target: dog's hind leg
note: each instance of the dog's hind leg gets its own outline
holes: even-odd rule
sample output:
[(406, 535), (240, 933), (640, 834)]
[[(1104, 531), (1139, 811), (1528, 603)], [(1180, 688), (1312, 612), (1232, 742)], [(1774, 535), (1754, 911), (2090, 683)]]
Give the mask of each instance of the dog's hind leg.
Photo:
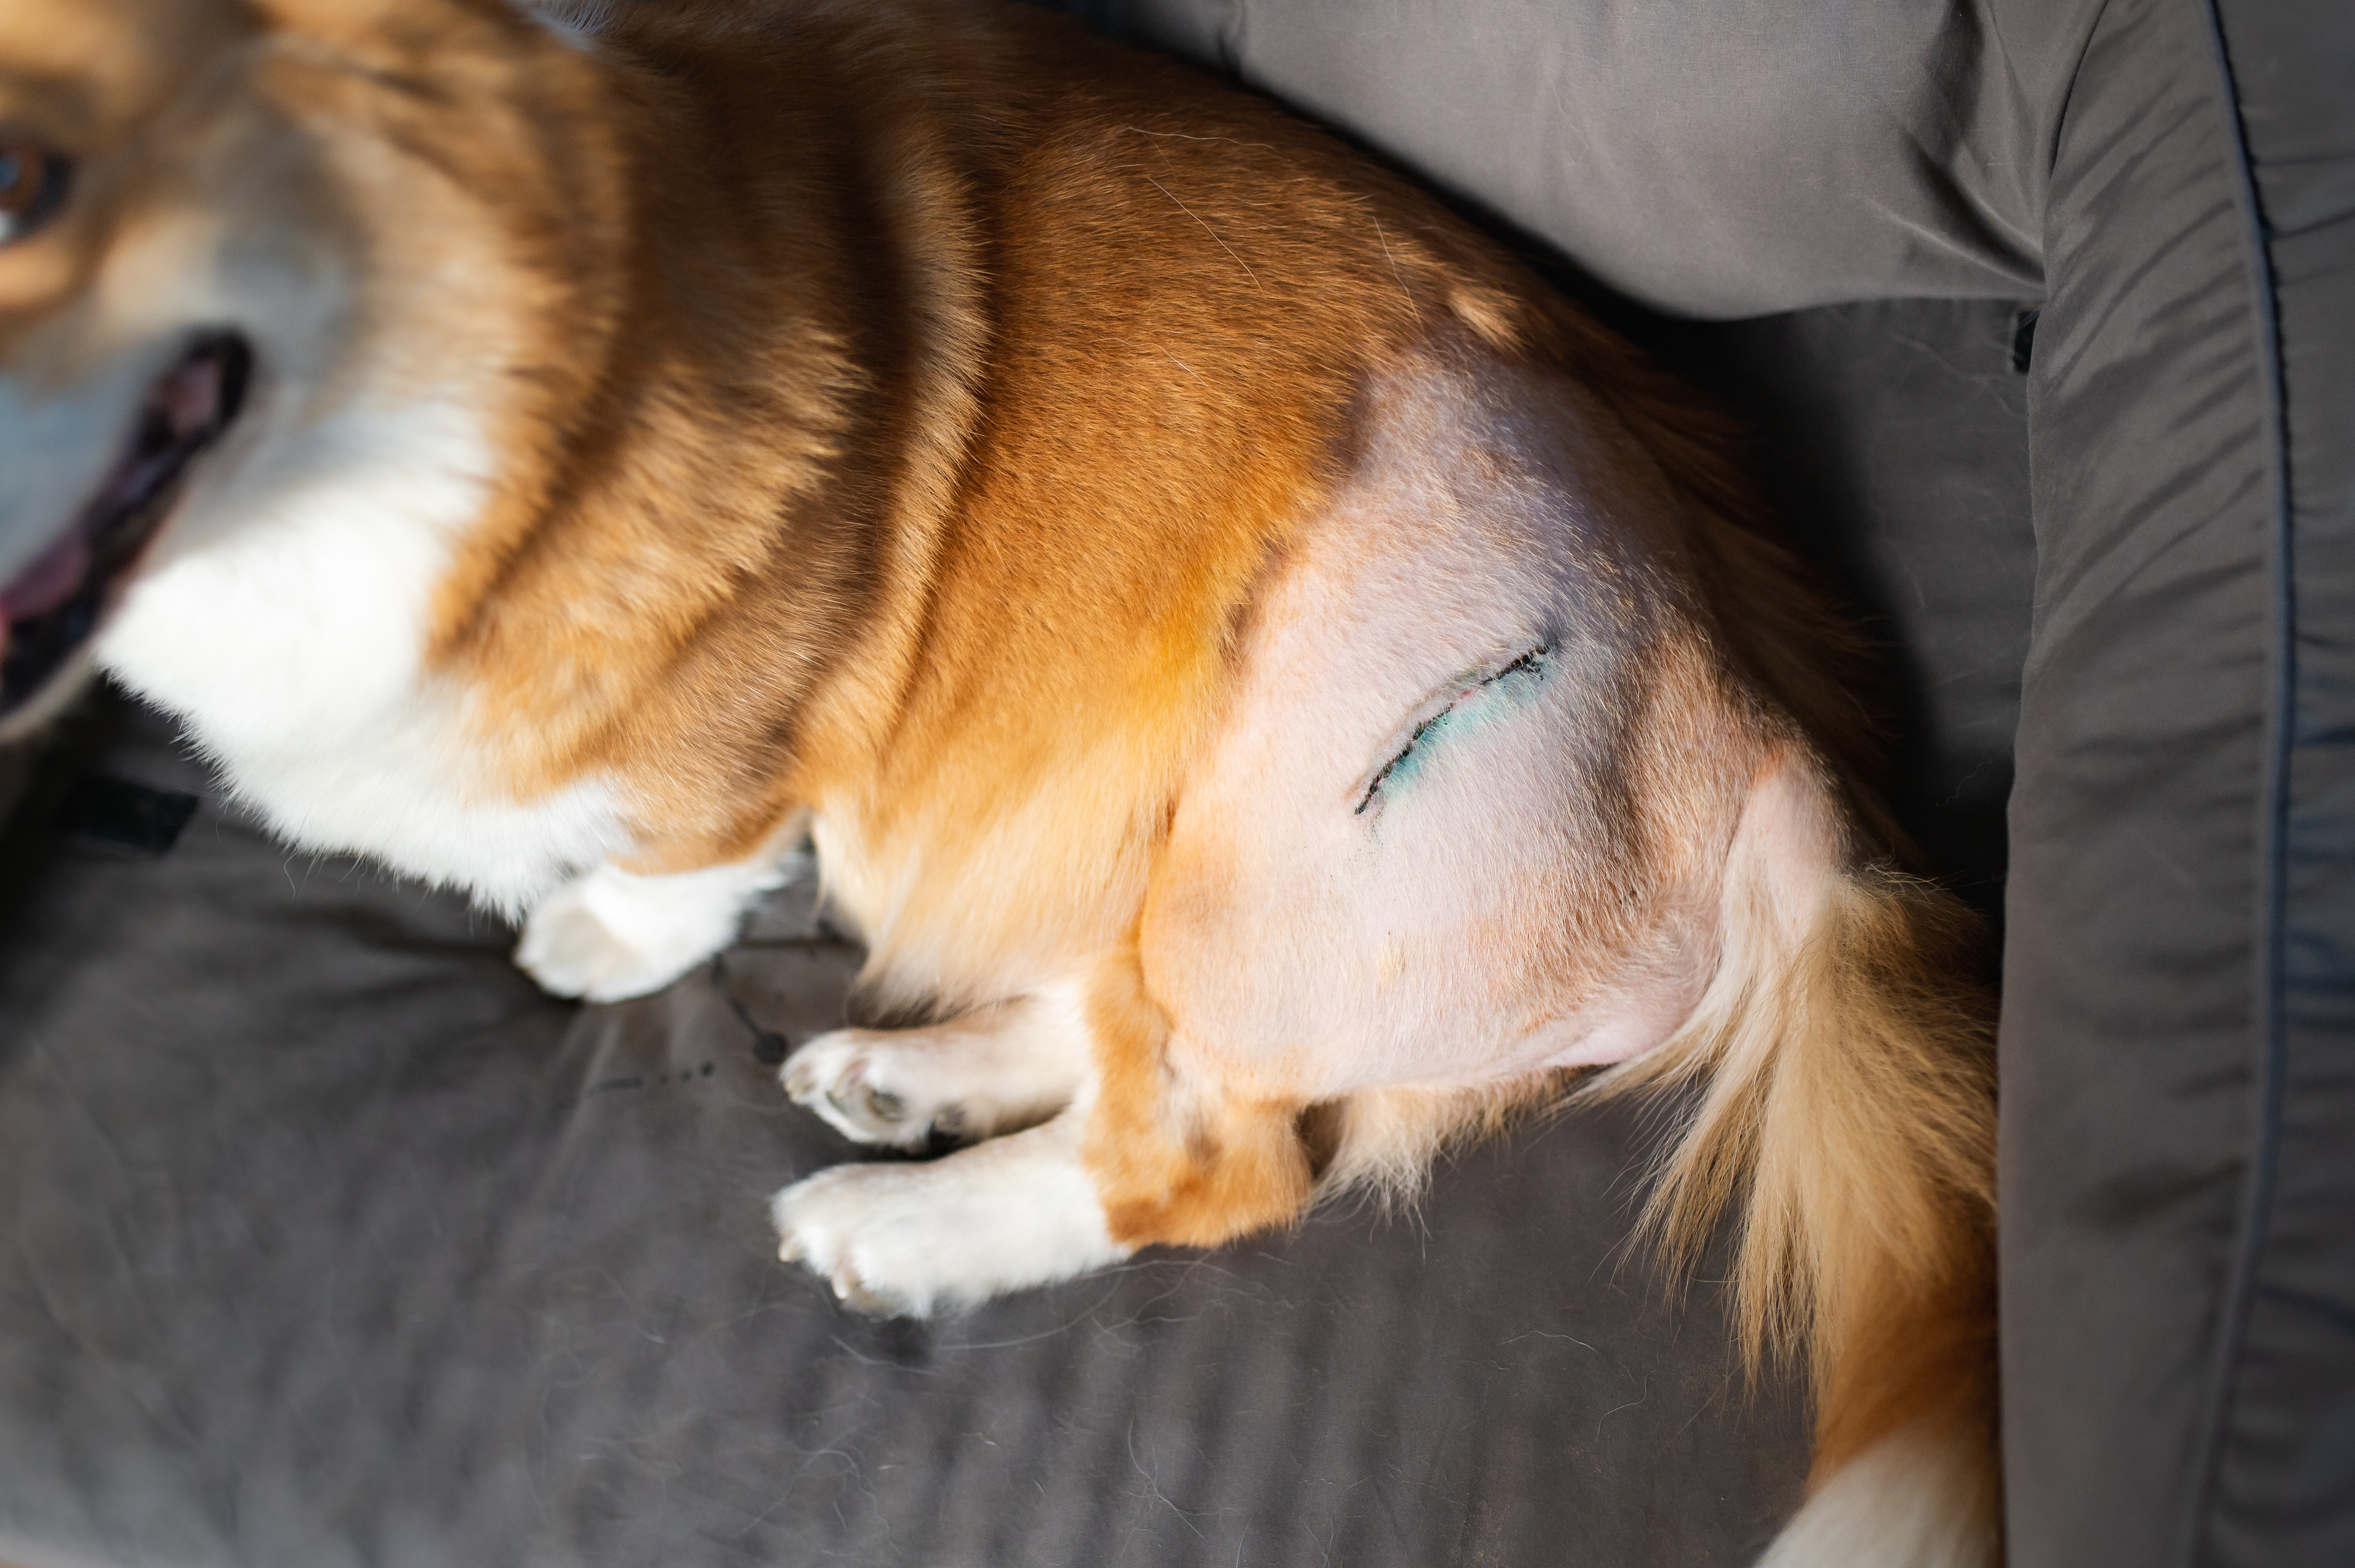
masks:
[(1129, 1247), (1157, 1243), (1208, 1247), (1296, 1219), (1313, 1194), (1314, 1174), (1300, 1124), (1312, 1095), (1278, 1075), (1215, 1070), (1184, 1049), (1133, 962), (1106, 965), (1090, 998), (1097, 1075), (1084, 1154), (1113, 1236)]
[(1075, 1014), (1090, 1049), (1089, 1069), (1069, 1107), (1046, 1123), (924, 1163), (836, 1166), (780, 1192), (772, 1203), (783, 1255), (827, 1277), (844, 1300), (864, 1309), (918, 1314), (1070, 1276), (1122, 1259), (1146, 1243), (1209, 1245), (1296, 1217), (1313, 1185), (1295, 1096), (1191, 1070), (1173, 1046), (1167, 1018), (1146, 995), (1134, 958), (1124, 952), (1102, 962)]
[(923, 1163), (889, 1162), (833, 1166), (780, 1191), (771, 1203), (783, 1260), (803, 1264), (829, 1281), (843, 1302), (862, 1311), (918, 1316), (1068, 1277), (1118, 1261), (1134, 1250), (1113, 1237), (1082, 1157), (1088, 1112), (1082, 1101), (1042, 1125)]
[(1061, 1112), (1081, 1091), (1089, 1072), (1089, 1036), (1077, 987), (1050, 989), (968, 1012), (933, 1026), (903, 1029), (841, 1029), (810, 1040), (784, 1063), (781, 1076), (788, 1094), (858, 1143), (919, 1150), (934, 1136), (976, 1140), (1028, 1127)]

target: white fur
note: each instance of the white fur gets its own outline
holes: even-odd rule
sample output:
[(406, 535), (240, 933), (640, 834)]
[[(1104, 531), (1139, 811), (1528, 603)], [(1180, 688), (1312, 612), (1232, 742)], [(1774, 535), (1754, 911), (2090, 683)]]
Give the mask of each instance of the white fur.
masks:
[(1902, 1432), (1884, 1439), (1837, 1471), (1811, 1496), (1758, 1563), (1758, 1568), (1983, 1568), (1998, 1555), (1989, 1523), (1976, 1499), (1957, 1488), (1957, 1478), (1975, 1472), (1952, 1451), (1958, 1440), (1916, 1430)]
[[(533, 801), (515, 800), (480, 774), (466, 746), (470, 713), (459, 694), (426, 677), (421, 664), (432, 598), (458, 536), (482, 510), (493, 460), (473, 416), (449, 403), (423, 402), (392, 408), (355, 407), (265, 440), (222, 480), (200, 474), (160, 560), (137, 580), (99, 644), (100, 663), (131, 688), (180, 714), (233, 786), (283, 837), (312, 850), (364, 852), (408, 873), (462, 888), (509, 914), (528, 907), (567, 877), (630, 848), (621, 800), (608, 783), (592, 777)], [(282, 409), (255, 411), (272, 424)]]
[(515, 961), (552, 994), (609, 1002), (661, 989), (733, 939), (750, 903), (762, 894), (785, 885), (791, 869), (766, 857), (677, 874), (644, 877), (604, 864), (567, 883), (531, 912)]
[(587, 50), (594, 47), (597, 37), (609, 21), (608, 7), (589, 0), (576, 0), (569, 5), (559, 0), (527, 0), (522, 9), (534, 20), (578, 49)]
[(1028, 1125), (1063, 1109), (1081, 1092), (1091, 1065), (1090, 1040), (1077, 987), (1061, 987), (967, 1014), (933, 1027), (900, 1030), (840, 1029), (815, 1037), (793, 1054), (780, 1073), (788, 1094), (856, 1142), (907, 1149), (922, 1148), (932, 1133), (983, 1137)]
[(276, 220), (272, 183), (290, 166), (260, 121), (242, 160), (215, 147), (217, 166), (244, 170), (246, 183), (191, 184), (191, 199), (159, 212), (112, 252), (88, 296), (23, 347), (0, 393), (0, 560), (26, 561), (69, 526), (131, 430), (145, 389), (197, 331), (234, 327), (255, 346), (257, 372), (244, 411), (220, 444), (197, 460), (178, 505), (93, 648), (98, 665), (183, 720), (235, 790), (287, 838), (312, 850), (360, 852), (517, 913), (571, 874), (633, 848), (623, 802), (609, 781), (589, 777), (537, 800), (518, 800), (471, 754), (468, 702), (422, 670), (432, 596), (459, 539), (483, 512), (496, 465), (484, 416), (506, 346), (481, 343), (478, 357), (410, 364), (399, 335), (357, 344), (356, 271), (334, 238)]
[(942, 1308), (1057, 1280), (1119, 1261), (1132, 1250), (1114, 1240), (1081, 1154), (1087, 1107), (1083, 1099), (1046, 1125), (986, 1142), (932, 1162), (836, 1166), (777, 1193), (772, 1206), (784, 1261), (800, 1262), (829, 1280), (840, 1299), (861, 1310), (924, 1315)]

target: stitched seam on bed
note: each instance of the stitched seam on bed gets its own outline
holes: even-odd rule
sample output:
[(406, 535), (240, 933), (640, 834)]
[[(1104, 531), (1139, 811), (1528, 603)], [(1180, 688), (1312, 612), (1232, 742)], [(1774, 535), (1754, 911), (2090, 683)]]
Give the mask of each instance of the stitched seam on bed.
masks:
[(2283, 1087), (2286, 1067), (2286, 923), (2289, 763), (2296, 732), (2294, 544), (2289, 489), (2286, 385), (2272, 256), (2219, 0), (2199, 0), (2230, 147), (2235, 204), (2242, 214), (2265, 403), (2267, 480), (2274, 493), (2270, 526), (2272, 642), (2268, 651), (2264, 771), (2258, 799), (2258, 890), (2254, 951), (2255, 1018), (2254, 1119), (2244, 1206), (2222, 1304), (2223, 1315), (2196, 1443), (2192, 1498), (2179, 1559), (2188, 1568), (2208, 1558), (2212, 1516), (2256, 1284), (2267, 1240), (2278, 1163)]

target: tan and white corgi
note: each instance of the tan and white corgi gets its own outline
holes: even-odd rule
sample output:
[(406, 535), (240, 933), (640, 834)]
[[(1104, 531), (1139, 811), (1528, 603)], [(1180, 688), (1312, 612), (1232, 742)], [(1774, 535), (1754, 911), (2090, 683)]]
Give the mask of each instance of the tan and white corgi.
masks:
[(1033, 12), (966, 4), (712, 0), (538, 16), (495, 0), (9, 0), (0, 16), (0, 697), (24, 727), (92, 663), (181, 717), (237, 793), (296, 845), (366, 853), (525, 919), (518, 961), (553, 991), (607, 999), (658, 988), (719, 949), (805, 836), (868, 948), (864, 1000), (922, 1027), (838, 1030), (786, 1063), (786, 1090), (856, 1140), (908, 1148), (943, 1130), (975, 1141), (939, 1160), (839, 1167), (776, 1196), (782, 1246), (857, 1305), (916, 1314), (1095, 1268), (1152, 1243), (1217, 1245), (1353, 1183), (1410, 1189), (1444, 1142), (1540, 1100), (1657, 1090), (1675, 1110), (1645, 1224), (1682, 1256), (1731, 1208), (1743, 1348), (1805, 1350), (1820, 1421), (1812, 1499), (1769, 1556), (1785, 1564), (1980, 1564), (1995, 1561), (1989, 1026), (1956, 905), (1887, 866), (1888, 837), (1859, 791), (1848, 646), (1778, 550), (1758, 539), (1710, 420), (1415, 188), (1261, 103)]

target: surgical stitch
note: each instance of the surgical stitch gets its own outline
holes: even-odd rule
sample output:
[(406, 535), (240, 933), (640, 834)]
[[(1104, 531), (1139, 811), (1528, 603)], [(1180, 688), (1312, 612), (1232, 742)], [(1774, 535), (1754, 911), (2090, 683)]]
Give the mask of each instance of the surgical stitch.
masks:
[(1490, 674), (1469, 680), (1441, 710), (1416, 726), (1399, 752), (1392, 756), (1371, 778), (1355, 809), (1354, 815), (1365, 816), (1384, 785), (1426, 740), (1468, 699), (1517, 676), (1542, 676), (1544, 664), (1555, 651), (1555, 644), (1549, 643), (1529, 650)]

